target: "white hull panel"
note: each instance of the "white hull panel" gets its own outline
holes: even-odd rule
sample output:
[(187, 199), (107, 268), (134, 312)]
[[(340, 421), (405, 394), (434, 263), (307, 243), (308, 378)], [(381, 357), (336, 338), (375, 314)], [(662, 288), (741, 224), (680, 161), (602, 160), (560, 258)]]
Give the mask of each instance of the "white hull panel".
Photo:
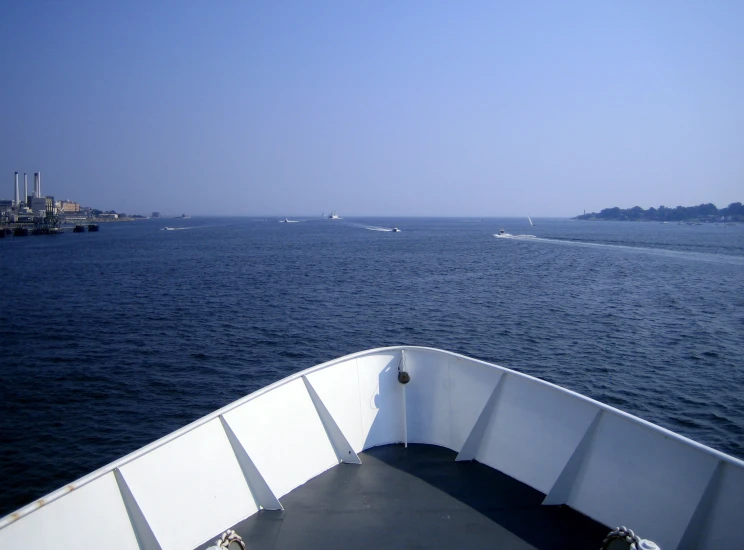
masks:
[[(354, 463), (362, 449), (392, 443), (420, 443), (438, 445), (459, 453), (458, 460), (476, 459), (547, 494), (545, 504), (565, 504), (608, 526), (627, 525), (665, 549), (690, 547), (709, 548), (735, 547), (741, 542), (738, 528), (744, 508), (744, 462), (575, 393), (522, 374), (448, 352), (425, 348), (397, 347), (361, 352), (305, 370), (245, 397), (172, 434), (0, 520), (0, 548), (73, 548), (96, 538), (99, 529), (113, 548), (194, 548), (262, 507), (278, 509), (280, 497), (341, 461)], [(402, 358), (411, 383), (402, 386), (397, 378)], [(40, 532), (53, 534), (53, 545)]]

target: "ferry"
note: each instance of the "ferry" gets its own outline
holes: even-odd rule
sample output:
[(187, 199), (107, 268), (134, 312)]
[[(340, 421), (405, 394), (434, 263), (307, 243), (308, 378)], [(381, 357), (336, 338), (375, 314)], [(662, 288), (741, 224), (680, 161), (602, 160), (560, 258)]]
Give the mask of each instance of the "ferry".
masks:
[(645, 550), (686, 548), (717, 549), (741, 547), (740, 525), (744, 506), (744, 462), (624, 412), (548, 382), (490, 363), (434, 348), (397, 346), (358, 352), (303, 370), (242, 398), (0, 519), (0, 548), (79, 548), (102, 544), (114, 549), (222, 549), (242, 544), (246, 548), (572, 548), (641, 548)]

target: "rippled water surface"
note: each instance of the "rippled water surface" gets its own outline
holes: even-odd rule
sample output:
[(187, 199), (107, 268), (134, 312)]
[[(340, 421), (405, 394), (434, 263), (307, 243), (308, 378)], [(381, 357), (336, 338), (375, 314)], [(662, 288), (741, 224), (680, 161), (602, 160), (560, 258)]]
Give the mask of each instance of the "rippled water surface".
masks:
[[(451, 350), (525, 372), (587, 395), (744, 459), (744, 226), (536, 220), (534, 229), (521, 219), (381, 219), (268, 221), (242, 218), (196, 218), (101, 225), (100, 233), (1, 239), (0, 244), (0, 450), (1, 516), (244, 395), (296, 371), (351, 352), (394, 344), (423, 345)], [(500, 227), (516, 238), (494, 238)]]

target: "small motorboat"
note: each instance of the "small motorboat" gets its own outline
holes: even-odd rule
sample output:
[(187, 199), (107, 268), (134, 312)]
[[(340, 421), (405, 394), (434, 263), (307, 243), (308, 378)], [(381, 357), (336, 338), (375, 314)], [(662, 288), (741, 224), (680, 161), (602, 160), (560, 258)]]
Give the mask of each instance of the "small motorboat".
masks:
[(396, 227), (393, 227), (392, 230), (392, 232), (400, 232), (400, 229)]

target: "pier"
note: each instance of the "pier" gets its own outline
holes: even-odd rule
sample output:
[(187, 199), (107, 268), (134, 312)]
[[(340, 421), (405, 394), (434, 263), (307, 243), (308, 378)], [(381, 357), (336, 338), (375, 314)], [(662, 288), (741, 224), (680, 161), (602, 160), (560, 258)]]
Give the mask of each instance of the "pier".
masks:
[[(44, 235), (59, 235), (66, 232), (59, 222), (55, 220), (31, 223), (23, 222), (0, 224), (0, 239), (11, 237), (20, 237)], [(71, 228), (71, 233), (99, 232), (99, 225), (95, 223), (79, 224)]]

